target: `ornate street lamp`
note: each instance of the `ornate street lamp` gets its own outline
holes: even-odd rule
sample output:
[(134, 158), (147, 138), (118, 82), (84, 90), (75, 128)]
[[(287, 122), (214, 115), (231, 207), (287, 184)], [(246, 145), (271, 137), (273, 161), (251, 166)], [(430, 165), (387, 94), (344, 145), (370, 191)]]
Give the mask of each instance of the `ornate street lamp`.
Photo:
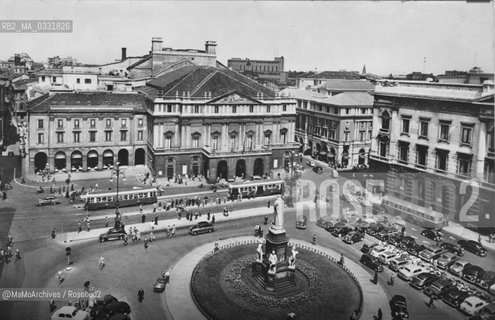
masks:
[(110, 181), (113, 181), (113, 174), (117, 175), (116, 176), (117, 181), (116, 182), (116, 207), (115, 216), (116, 214), (115, 221), (115, 228), (120, 228), (121, 224), (121, 215), (119, 211), (119, 183), (120, 173), (119, 162), (117, 162), (116, 165), (115, 170), (112, 174)]

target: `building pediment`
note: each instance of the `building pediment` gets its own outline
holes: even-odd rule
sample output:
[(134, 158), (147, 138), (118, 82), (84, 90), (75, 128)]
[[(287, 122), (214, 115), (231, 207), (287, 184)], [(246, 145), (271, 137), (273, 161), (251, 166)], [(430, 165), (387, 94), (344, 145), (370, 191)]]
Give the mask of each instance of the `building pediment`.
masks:
[(214, 105), (217, 104), (221, 105), (228, 104), (240, 104), (244, 105), (255, 104), (263, 104), (263, 103), (257, 100), (240, 94), (236, 92), (232, 92), (217, 98), (214, 99), (209, 103)]

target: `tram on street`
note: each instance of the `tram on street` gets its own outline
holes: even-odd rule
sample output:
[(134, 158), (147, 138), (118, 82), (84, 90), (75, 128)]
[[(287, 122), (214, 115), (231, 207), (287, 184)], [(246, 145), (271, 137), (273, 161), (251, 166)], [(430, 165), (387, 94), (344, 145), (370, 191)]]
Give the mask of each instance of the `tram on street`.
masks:
[(388, 196), (383, 199), (381, 209), (386, 213), (393, 215), (399, 215), (408, 222), (412, 223), (424, 228), (430, 228), (441, 229), (444, 224), (443, 214), (434, 210), (420, 206), (404, 200), (389, 196)]
[(244, 198), (265, 196), (279, 194), (283, 195), (285, 186), (284, 180), (276, 179), (278, 180), (260, 180), (241, 182), (237, 182), (229, 183), (228, 187), (229, 189), (229, 195), (231, 199), (237, 199), (240, 194)]
[[(143, 188), (134, 190), (118, 191), (118, 197), (119, 207), (122, 207), (151, 204), (157, 202), (157, 196), (158, 190), (155, 188)], [(85, 209), (89, 211), (102, 209), (115, 208), (117, 203), (117, 191), (103, 191), (101, 192), (94, 192), (82, 195), (81, 196), (81, 200), (85, 202)]]

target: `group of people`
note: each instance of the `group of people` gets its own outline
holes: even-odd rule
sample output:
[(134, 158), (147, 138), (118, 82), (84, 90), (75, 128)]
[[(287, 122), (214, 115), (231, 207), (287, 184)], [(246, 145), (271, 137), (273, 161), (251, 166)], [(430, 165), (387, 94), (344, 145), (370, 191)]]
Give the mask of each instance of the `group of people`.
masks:
[(15, 261), (17, 261), (21, 259), (20, 252), (18, 248), (15, 249), (15, 252), (13, 248), (14, 243), (13, 238), (11, 234), (9, 234), (8, 236), (7, 243), (7, 247), (5, 251), (2, 247), (0, 250), (0, 263), (9, 263), (11, 258), (15, 256)]

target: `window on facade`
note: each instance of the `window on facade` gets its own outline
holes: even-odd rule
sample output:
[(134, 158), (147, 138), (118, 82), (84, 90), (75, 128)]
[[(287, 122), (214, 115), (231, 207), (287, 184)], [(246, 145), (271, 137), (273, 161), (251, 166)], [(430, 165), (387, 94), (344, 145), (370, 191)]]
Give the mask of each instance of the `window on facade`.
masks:
[(87, 78), (84, 80), (85, 84), (91, 84), (91, 79)]
[(416, 160), (417, 165), (422, 167), (426, 167), (427, 161), (427, 147), (421, 146), (417, 146), (417, 162)]
[(269, 145), (270, 143), (270, 134), (265, 134), (264, 139), (264, 143), (265, 145)]
[(472, 136), (472, 128), (468, 127), (462, 127), (461, 130), (461, 134), (462, 134), (461, 138), (461, 142), (464, 144), (468, 144), (469, 145), (471, 144)]
[(138, 120), (138, 127), (143, 127), (143, 120), (144, 119), (140, 118)]
[(77, 84), (80, 84), (80, 78), (77, 78), (76, 81)]
[(287, 105), (284, 104), (282, 107), (282, 111), (285, 112), (287, 111)]
[(74, 119), (74, 129), (79, 129), (80, 127), (80, 123), (79, 119)]
[(372, 130), (369, 130), (368, 135), (368, 139), (370, 139), (371, 141), (372, 137)]
[(141, 129), (139, 132), (138, 130), (137, 139), (138, 141), (142, 141), (143, 139), (143, 132)]
[(52, 77), (52, 82), (55, 83), (56, 83), (56, 77)]
[(410, 119), (402, 119), (402, 132), (405, 133), (409, 133), (409, 131)]
[(80, 141), (80, 132), (73, 132), (73, 139), (74, 137), (73, 142), (75, 143), (79, 143)]
[(235, 150), (236, 146), (236, 138), (233, 134), (231, 137), (230, 135), (230, 148), (231, 150)]
[(287, 142), (286, 140), (287, 134), (286, 132), (282, 132), (281, 135), (281, 140), (283, 144), (286, 144)]
[(366, 114), (366, 109), (364, 108), (362, 109), (361, 110), (361, 114)]
[(387, 143), (380, 141), (379, 142), (380, 157), (385, 158), (387, 157), (388, 148), (387, 147)]
[(360, 131), (359, 134), (359, 139), (360, 141), (364, 141), (365, 137), (365, 133), (364, 131)]
[(408, 161), (409, 145), (402, 143), (403, 144), (399, 144), (399, 161), (405, 163), (409, 162)]
[(172, 143), (172, 136), (168, 135), (165, 136), (164, 144), (164, 148), (167, 149), (171, 149)]
[(105, 141), (108, 142), (112, 141), (112, 131), (105, 131)]
[(38, 133), (38, 144), (43, 144), (44, 142), (44, 134), (42, 133)]
[(213, 136), (212, 139), (212, 148), (213, 150), (217, 150), (218, 148), (218, 136)]
[(247, 146), (248, 150), (251, 150), (253, 147), (253, 139), (252, 135), (248, 135), (247, 138)]
[(219, 112), (219, 106), (214, 106), (214, 113), (218, 114)]
[(92, 131), (88, 132), (90, 133), (90, 142), (95, 142), (96, 140), (96, 131)]
[(420, 124), (420, 137), (428, 138), (428, 130), (429, 122), (427, 121), (421, 121)]
[(120, 140), (123, 141), (127, 141), (127, 131), (120, 131)]
[(237, 111), (237, 107), (238, 106), (234, 105), (232, 107), (232, 113), (236, 113)]
[(389, 130), (390, 128), (390, 117), (388, 113), (386, 112), (384, 112), (382, 116), (382, 129), (385, 130)]
[(440, 124), (440, 140), (447, 141), (449, 141), (449, 132), (450, 126), (447, 124)]
[(90, 126), (91, 128), (95, 128), (96, 124), (96, 123), (95, 119), (90, 119)]
[(45, 82), (45, 78), (46, 80), (45, 76), (42, 76), (41, 79), (42, 82)]
[(106, 119), (106, 128), (111, 128), (112, 127), (112, 123), (111, 119)]
[(334, 141), (335, 137), (335, 130), (329, 130), (328, 137), (329, 139), (333, 139)]
[(199, 147), (199, 136), (196, 135), (192, 137), (192, 147), (197, 148)]
[(58, 121), (58, 129), (62, 129), (63, 127), (63, 121), (64, 120), (60, 119)]
[(270, 113), (271, 109), (271, 106), (269, 105), (267, 105), (267, 113)]
[(254, 107), (255, 106), (251, 105), (249, 107), (249, 112), (252, 113), (254, 112)]
[(471, 165), (471, 157), (467, 156), (463, 156), (459, 155), (458, 162), (458, 168), (457, 173), (461, 175), (468, 176), (470, 175)]
[(200, 111), (200, 106), (196, 105), (194, 107), (194, 113), (199, 113)]
[(436, 167), (437, 170), (446, 171), (447, 171), (447, 165), (448, 157), (448, 153), (444, 151), (437, 150)]
[(127, 119), (121, 119), (121, 126), (122, 128), (126, 128), (127, 126)]
[(172, 105), (167, 105), (166, 108), (167, 108), (167, 112), (170, 113), (172, 112)]
[(64, 133), (60, 132), (58, 132), (57, 135), (57, 143), (64, 143)]
[(44, 127), (44, 121), (41, 119), (39, 119), (38, 122), (38, 129), (43, 129)]

